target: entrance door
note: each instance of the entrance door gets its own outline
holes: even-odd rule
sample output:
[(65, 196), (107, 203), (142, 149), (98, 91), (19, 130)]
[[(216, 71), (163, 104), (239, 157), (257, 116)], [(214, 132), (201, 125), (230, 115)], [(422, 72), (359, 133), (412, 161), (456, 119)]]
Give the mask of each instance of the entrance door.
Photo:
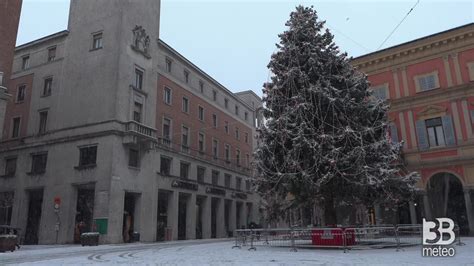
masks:
[(43, 193), (43, 188), (38, 190), (33, 190), (28, 192), (28, 196), (29, 200), (28, 209), (27, 224), (25, 233), (25, 237), (24, 244), (29, 245), (33, 245), (38, 244), (38, 236), (41, 218), (42, 211)]
[(156, 236), (157, 241), (162, 241), (166, 240), (165, 234), (167, 226), (168, 212), (168, 203), (169, 193), (163, 191), (159, 191), (158, 196), (158, 207), (157, 234), (157, 238)]
[(123, 239), (124, 243), (131, 242), (133, 233), (134, 231), (134, 225), (135, 203), (135, 195), (132, 193), (125, 193), (124, 209), (123, 226)]
[(216, 198), (212, 198), (211, 203), (211, 238), (216, 238), (217, 236), (217, 212), (218, 200), (220, 200)]
[(427, 185), (427, 189), (431, 211), (434, 218), (448, 217), (449, 218), (459, 225), (461, 234), (467, 235), (469, 231), (465, 201), (462, 184), (457, 177), (449, 173), (440, 173), (431, 177)]
[(202, 237), (203, 222), (202, 220), (203, 218), (203, 210), (204, 202), (205, 198), (201, 197), (198, 196), (196, 200), (196, 239), (202, 239), (203, 235)]
[(77, 194), (76, 213), (75, 222), (74, 243), (80, 243), (80, 235), (85, 232), (90, 232), (94, 229), (93, 226), (93, 219), (94, 197), (94, 189), (86, 188), (77, 188)]
[(186, 221), (187, 207), (187, 203), (188, 197), (184, 195), (180, 195), (179, 197), (178, 216), (178, 240), (185, 240), (186, 238)]

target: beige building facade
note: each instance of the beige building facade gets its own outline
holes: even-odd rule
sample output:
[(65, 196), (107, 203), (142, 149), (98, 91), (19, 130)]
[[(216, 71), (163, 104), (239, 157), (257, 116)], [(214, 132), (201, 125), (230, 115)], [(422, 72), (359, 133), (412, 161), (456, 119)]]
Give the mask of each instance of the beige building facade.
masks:
[(7, 105), (0, 149), (0, 168), (4, 172), (0, 179), (0, 196), (12, 198), (12, 205), (5, 208), (7, 224), (21, 229), (21, 239), (24, 244), (76, 243), (81, 232), (97, 231), (101, 234), (100, 241), (104, 243), (129, 242), (140, 233), (140, 240), (148, 242), (166, 240), (227, 237), (237, 228), (260, 222), (259, 199), (251, 186), (251, 173), (252, 154), (255, 144), (256, 110), (261, 107), (261, 99), (250, 90), (234, 94), (165, 43), (159, 39), (160, 0), (99, 0), (89, 1), (71, 0), (68, 30), (16, 47), (9, 93), (13, 96)]

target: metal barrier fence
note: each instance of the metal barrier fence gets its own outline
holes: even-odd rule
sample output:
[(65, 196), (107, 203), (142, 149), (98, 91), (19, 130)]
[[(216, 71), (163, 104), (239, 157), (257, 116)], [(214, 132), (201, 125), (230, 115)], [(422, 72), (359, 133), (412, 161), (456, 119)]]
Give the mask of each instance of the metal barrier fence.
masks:
[[(285, 228), (263, 229), (243, 229), (235, 230), (234, 236), (235, 240), (234, 248), (239, 248), (246, 246), (250, 250), (256, 250), (257, 246), (276, 247), (288, 247), (292, 251), (297, 251), (297, 248), (332, 248), (343, 249), (345, 253), (349, 249), (390, 248), (400, 249), (409, 246), (422, 245), (422, 225), (416, 224), (399, 224), (397, 225), (386, 225), (368, 226), (360, 227), (356, 226), (340, 228), (323, 228), (319, 227), (305, 228)], [(459, 232), (459, 228), (456, 224), (454, 231), (456, 236), (456, 244), (462, 245)]]

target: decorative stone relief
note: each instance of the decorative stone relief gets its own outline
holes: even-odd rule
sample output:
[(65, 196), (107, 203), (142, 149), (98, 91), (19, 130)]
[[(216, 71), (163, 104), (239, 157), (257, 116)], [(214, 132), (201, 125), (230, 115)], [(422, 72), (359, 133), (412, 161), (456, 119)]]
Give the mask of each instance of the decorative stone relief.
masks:
[(137, 26), (132, 30), (133, 34), (133, 43), (130, 47), (135, 51), (140, 53), (148, 59), (152, 57), (149, 54), (150, 38), (146, 33), (145, 29), (141, 26)]

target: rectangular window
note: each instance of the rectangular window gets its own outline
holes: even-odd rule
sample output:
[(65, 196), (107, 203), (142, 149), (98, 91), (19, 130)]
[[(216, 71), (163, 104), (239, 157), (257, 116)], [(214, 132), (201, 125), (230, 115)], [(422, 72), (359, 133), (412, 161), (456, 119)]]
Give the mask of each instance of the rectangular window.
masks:
[(431, 119), (425, 120), (426, 128), (428, 135), (429, 143), (430, 147), (443, 146), (445, 146), (445, 141), (443, 127), (441, 118), (435, 118)]
[(166, 69), (168, 73), (169, 71), (169, 74), (172, 70), (172, 60), (168, 58), (166, 58)]
[(245, 138), (245, 143), (249, 143), (249, 135), (246, 131), (245, 135), (244, 140)]
[(245, 120), (247, 121), (248, 119), (248, 112), (245, 112), (244, 115)]
[(50, 62), (55, 60), (56, 56), (56, 47), (50, 47), (48, 50), (48, 56), (47, 61)]
[(205, 174), (206, 168), (199, 166), (197, 166), (197, 181), (201, 183), (204, 183), (205, 179)]
[(49, 77), (44, 80), (44, 85), (43, 89), (42, 96), (47, 96), (51, 95), (53, 80), (53, 78), (51, 77)]
[(226, 98), (224, 100), (225, 108), (228, 109), (229, 100)]
[(215, 90), (213, 90), (213, 101), (217, 101), (217, 91)]
[(21, 118), (19, 117), (15, 117), (17, 118), (13, 118), (12, 125), (12, 138), (16, 138), (19, 137), (20, 132), (20, 128)]
[(189, 153), (189, 128), (184, 126), (182, 128), (182, 136), (181, 141), (182, 147), (182, 151), (187, 153), (188, 151)]
[(228, 121), (225, 121), (225, 123), (224, 128), (226, 133), (229, 134), (229, 125)]
[(189, 177), (189, 167), (190, 167), (189, 163), (185, 162), (180, 162), (180, 178), (184, 179), (188, 179)]
[(204, 93), (204, 82), (203, 81), (199, 81), (199, 88), (201, 93)]
[(183, 72), (184, 78), (186, 83), (189, 83), (189, 71), (185, 70)]
[(225, 186), (226, 188), (230, 188), (231, 179), (231, 175), (229, 174), (224, 174), (225, 178)]
[(135, 149), (129, 149), (129, 161), (128, 165), (132, 167), (138, 168), (139, 166), (139, 151)]
[(225, 158), (226, 162), (230, 162), (230, 146), (227, 144), (225, 144)]
[(239, 127), (238, 129), (236, 126), (235, 131), (235, 137), (238, 141), (240, 138)]
[(138, 69), (135, 69), (135, 85), (134, 83), (135, 88), (142, 90), (143, 88), (143, 78), (144, 72)]
[(161, 157), (160, 162), (160, 171), (161, 175), (170, 176), (171, 172), (171, 159), (167, 157)]
[(220, 175), (219, 171), (213, 170), (212, 173), (212, 185), (217, 186), (219, 183), (219, 173)]
[(97, 151), (97, 146), (90, 146), (86, 147), (83, 147), (79, 148), (80, 153), (79, 160), (79, 166), (89, 166), (96, 165)]
[(200, 121), (204, 121), (204, 108), (200, 106), (198, 108), (198, 117)]
[(163, 98), (165, 103), (171, 105), (172, 99), (172, 93), (170, 88), (166, 87), (164, 89), (164, 98)]
[(142, 121), (142, 111), (143, 107), (141, 103), (137, 102), (134, 103), (133, 120), (136, 122), (141, 123)]
[(375, 99), (383, 101), (389, 99), (389, 94), (388, 85), (381, 85), (383, 86), (378, 86), (370, 89), (372, 89), (372, 95)]
[(239, 106), (236, 105), (235, 108), (235, 115), (239, 115)]
[(31, 174), (41, 174), (45, 172), (47, 163), (47, 153), (43, 153), (39, 154), (32, 154), (32, 159)]
[(236, 162), (237, 166), (240, 166), (241, 164), (241, 159), (240, 161), (241, 154), (240, 150), (236, 150)]
[(16, 100), (17, 103), (23, 102), (25, 98), (26, 92), (26, 85), (20, 85), (18, 88)]
[(205, 149), (205, 137), (203, 133), (199, 133), (198, 138), (198, 144), (199, 152), (203, 153)]
[(236, 177), (236, 189), (240, 191), (241, 189), (242, 178), (240, 177)]
[(164, 118), (163, 120), (163, 124), (162, 135), (164, 139), (170, 140), (171, 138), (171, 120), (167, 118)]
[(212, 147), (213, 151), (213, 155), (214, 159), (217, 159), (218, 157), (218, 141), (214, 139), (213, 142)]
[(10, 177), (11, 177), (15, 176), (17, 165), (17, 158), (15, 157), (13, 158), (6, 158), (5, 161), (5, 176)]
[(418, 91), (426, 91), (438, 88), (439, 87), (438, 85), (437, 74), (435, 73), (431, 74), (424, 75), (417, 77), (418, 87)]
[(190, 112), (189, 111), (189, 102), (188, 98), (184, 97), (182, 99), (182, 111), (186, 113)]
[(103, 37), (102, 33), (98, 33), (93, 35), (93, 43), (92, 48), (93, 50), (102, 48), (103, 46)]
[(250, 166), (250, 155), (248, 154), (246, 154), (246, 163), (248, 169)]
[(212, 115), (213, 119), (213, 127), (216, 128), (218, 127), (217, 115), (215, 114)]
[(250, 181), (248, 180), (245, 181), (246, 190), (249, 191), (250, 191), (251, 185)]
[(22, 70), (25, 70), (29, 68), (30, 62), (30, 56), (28, 55), (23, 57), (22, 58)]
[(48, 111), (40, 111), (39, 114), (39, 128), (38, 133), (41, 134), (42, 134), (46, 133), (47, 127), (47, 123)]

